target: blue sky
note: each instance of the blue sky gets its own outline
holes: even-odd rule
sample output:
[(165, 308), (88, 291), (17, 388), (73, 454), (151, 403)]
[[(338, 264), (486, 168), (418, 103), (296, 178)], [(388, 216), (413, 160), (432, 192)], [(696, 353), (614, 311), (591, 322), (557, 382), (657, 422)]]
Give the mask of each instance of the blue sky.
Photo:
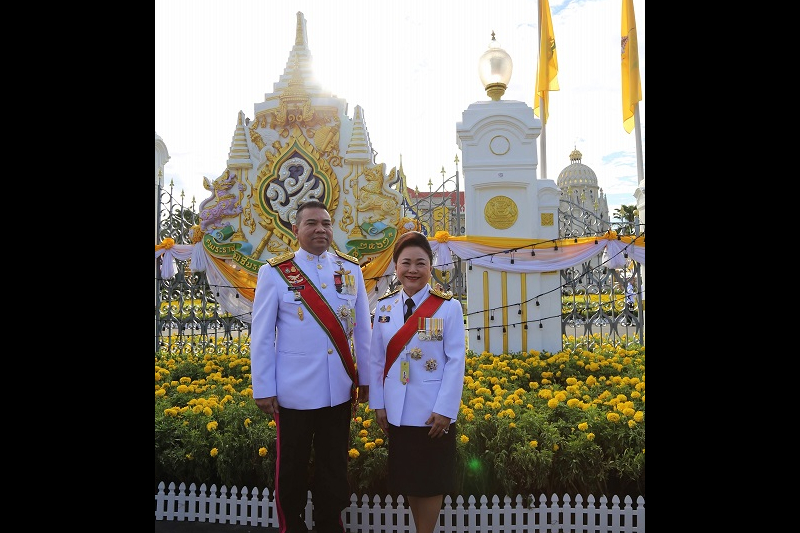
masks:
[[(372, 146), (377, 152), (376, 163), (385, 163), (388, 170), (402, 163), (410, 186), (427, 192), (429, 179), (438, 187), (443, 165), (446, 178), (455, 174), (455, 156), (462, 157), (456, 143), (456, 124), (471, 103), (489, 100), (478, 76), (478, 61), (495, 31), (496, 39), (512, 58), (514, 69), (504, 100), (520, 100), (533, 107), (539, 36), (537, 0), (451, 0), (388, 2), (369, 0), (299, 0), (281, 3), (258, 0), (155, 0), (155, 131), (166, 144), (170, 159), (165, 168), (165, 181), (199, 203), (210, 194), (202, 187), (203, 175), (213, 179), (224, 171), (239, 111), (252, 118), (255, 103), (263, 101), (284, 71), (295, 38), (296, 11), (304, 12), (316, 81), (347, 102), (349, 117), (357, 104), (362, 107)], [(582, 162), (594, 170), (607, 197), (611, 213), (622, 204), (633, 205), (637, 179), (635, 135), (623, 130), (620, 79), (621, 0), (550, 0), (558, 58), (560, 91), (550, 92), (550, 112), (546, 127), (547, 177), (555, 181), (575, 147), (583, 154)], [(634, 0), (638, 36), (643, 98), (639, 105), (644, 167), (646, 171), (645, 1)]]

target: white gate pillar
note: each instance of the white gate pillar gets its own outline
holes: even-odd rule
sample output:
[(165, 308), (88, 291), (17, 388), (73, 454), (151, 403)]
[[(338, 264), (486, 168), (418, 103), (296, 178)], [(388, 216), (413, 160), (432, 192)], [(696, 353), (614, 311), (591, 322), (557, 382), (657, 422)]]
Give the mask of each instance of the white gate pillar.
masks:
[[(457, 143), (462, 152), (462, 166), (465, 184), (466, 236), (476, 236), (538, 240), (558, 238), (558, 216), (559, 192), (554, 180), (537, 180), (537, 140), (541, 132), (541, 121), (534, 115), (531, 107), (520, 101), (495, 100), (473, 103), (462, 114), (462, 121), (457, 124)], [(560, 277), (558, 271), (539, 273), (515, 273), (467, 264), (467, 306), (470, 349), (475, 352), (487, 351), (495, 354), (527, 351), (531, 349), (558, 352), (562, 347)], [(514, 253), (530, 254), (530, 248)]]

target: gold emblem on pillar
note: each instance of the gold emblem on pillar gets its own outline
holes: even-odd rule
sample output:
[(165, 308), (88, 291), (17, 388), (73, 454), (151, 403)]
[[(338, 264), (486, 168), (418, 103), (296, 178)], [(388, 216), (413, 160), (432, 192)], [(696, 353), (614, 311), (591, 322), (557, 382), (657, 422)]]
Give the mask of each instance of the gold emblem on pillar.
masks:
[(518, 208), (515, 202), (510, 198), (506, 196), (495, 196), (486, 203), (484, 210), (484, 216), (487, 223), (496, 229), (506, 229), (514, 225), (518, 217)]

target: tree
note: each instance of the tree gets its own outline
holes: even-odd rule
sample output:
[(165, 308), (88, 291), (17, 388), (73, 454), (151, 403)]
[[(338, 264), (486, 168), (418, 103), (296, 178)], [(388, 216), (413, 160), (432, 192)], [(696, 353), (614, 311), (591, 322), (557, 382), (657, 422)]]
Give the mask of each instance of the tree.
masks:
[(618, 233), (625, 235), (634, 235), (634, 223), (635, 219), (638, 215), (638, 210), (635, 205), (621, 205), (620, 207), (614, 210), (614, 219), (618, 219), (620, 222)]

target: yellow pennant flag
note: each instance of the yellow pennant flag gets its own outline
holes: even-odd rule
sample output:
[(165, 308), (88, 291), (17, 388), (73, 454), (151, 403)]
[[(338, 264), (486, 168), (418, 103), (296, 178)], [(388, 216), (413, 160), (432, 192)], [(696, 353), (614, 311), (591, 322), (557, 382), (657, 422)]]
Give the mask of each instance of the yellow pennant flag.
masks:
[(642, 93), (639, 66), (638, 43), (636, 28), (633, 0), (622, 0), (621, 35), (621, 72), (623, 125), (628, 134), (635, 128), (634, 112), (636, 104), (642, 100)]
[[(549, 113), (549, 91), (559, 91), (559, 86), (557, 78), (558, 70), (558, 65), (553, 27), (548, 0), (539, 0), (540, 45), (536, 85), (536, 93), (534, 105), (534, 114), (542, 119), (542, 123), (546, 124)], [(540, 97), (544, 98), (545, 112), (543, 118), (540, 109)]]

